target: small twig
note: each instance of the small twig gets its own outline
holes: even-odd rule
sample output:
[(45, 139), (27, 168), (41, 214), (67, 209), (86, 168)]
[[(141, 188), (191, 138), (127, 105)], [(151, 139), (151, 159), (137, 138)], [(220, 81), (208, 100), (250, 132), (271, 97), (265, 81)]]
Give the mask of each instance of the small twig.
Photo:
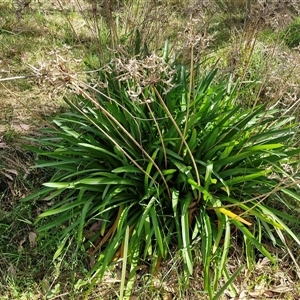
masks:
[(39, 75), (31, 74), (29, 75), (25, 75), (12, 77), (0, 78), (0, 82), (13, 80), (24, 79), (35, 77), (44, 76), (47, 74), (43, 75)]

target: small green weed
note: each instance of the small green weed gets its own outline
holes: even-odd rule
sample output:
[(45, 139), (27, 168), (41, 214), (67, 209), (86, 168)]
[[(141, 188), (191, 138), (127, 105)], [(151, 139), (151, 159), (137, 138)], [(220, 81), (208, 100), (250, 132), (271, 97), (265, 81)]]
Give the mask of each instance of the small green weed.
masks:
[(296, 20), (291, 24), (283, 31), (281, 35), (286, 45), (290, 48), (294, 48), (300, 45), (300, 20), (299, 18)]
[(20, 136), (20, 133), (16, 131), (16, 130), (11, 127), (9, 128), (7, 128), (3, 134), (3, 141), (5, 141), (7, 143), (13, 142), (17, 140)]

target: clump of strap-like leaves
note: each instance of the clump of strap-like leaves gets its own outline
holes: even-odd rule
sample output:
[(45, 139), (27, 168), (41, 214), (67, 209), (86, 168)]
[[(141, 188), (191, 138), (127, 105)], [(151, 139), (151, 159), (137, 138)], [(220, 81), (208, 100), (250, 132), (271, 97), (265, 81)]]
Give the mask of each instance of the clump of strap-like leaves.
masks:
[[(221, 278), (228, 280), (230, 276), (225, 266), (231, 245), (232, 228), (241, 233), (248, 264), (254, 263), (254, 248), (274, 262), (273, 257), (261, 243), (262, 239), (270, 240), (274, 244), (284, 244), (286, 234), (300, 245), (300, 241), (284, 222), (295, 221), (291, 216), (275, 209), (277, 201), (284, 201), (283, 195), (300, 200), (294, 190), (296, 186), (282, 167), (282, 163), (288, 164), (299, 151), (289, 146), (289, 140), (294, 136), (292, 118), (280, 118), (278, 111), (259, 106), (247, 110), (237, 105), (235, 87), (230, 80), (220, 82), (215, 79), (216, 69), (204, 74), (196, 73), (194, 69), (181, 66), (172, 67), (161, 57), (152, 55), (144, 59), (115, 59), (103, 70), (99, 71), (94, 85), (72, 83), (78, 94), (75, 100), (67, 100), (70, 110), (53, 120), (54, 129), (47, 129), (45, 138), (37, 140), (39, 147), (33, 150), (40, 156), (35, 167), (55, 169), (52, 180), (44, 184), (44, 188), (26, 199), (28, 200), (39, 197), (53, 201), (52, 206), (39, 216), (39, 220), (50, 216), (48, 223), (39, 228), (40, 231), (61, 228), (62, 242), (76, 230), (78, 244), (86, 246), (97, 258), (91, 273), (95, 279), (103, 276), (109, 264), (117, 258), (123, 258), (124, 271), (127, 265), (130, 271), (125, 293), (130, 293), (137, 266), (143, 261), (150, 261), (153, 272), (161, 259), (167, 259), (172, 244), (176, 246), (184, 262), (184, 269), (187, 274), (193, 274), (193, 245), (195, 241), (201, 246), (204, 277), (204, 288), (210, 298), (217, 299), (225, 287), (218, 292), (218, 282)], [(84, 232), (90, 228), (90, 234), (87, 238)]]

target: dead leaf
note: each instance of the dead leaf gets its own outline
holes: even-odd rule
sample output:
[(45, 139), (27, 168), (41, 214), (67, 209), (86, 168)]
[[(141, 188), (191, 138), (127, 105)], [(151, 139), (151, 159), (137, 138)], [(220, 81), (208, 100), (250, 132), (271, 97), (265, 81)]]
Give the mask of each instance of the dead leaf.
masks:
[(8, 185), (12, 195), (15, 197), (16, 195), (16, 193), (15, 193), (13, 185), (11, 181), (8, 181)]
[(23, 248), (23, 246), (22, 246), (26, 241), (26, 237), (24, 237), (19, 243), (19, 250), (22, 250)]
[(10, 175), (6, 173), (2, 172), (1, 172), (5, 177), (12, 181), (13, 181), (13, 177)]
[(98, 231), (99, 230), (100, 230), (102, 224), (102, 220), (99, 221), (94, 223), (93, 223), (89, 229), (89, 231), (94, 232)]
[(12, 264), (7, 270), (7, 274), (8, 274), (10, 278), (15, 278), (16, 276), (16, 270), (14, 266), (13, 268)]
[(96, 260), (95, 261), (95, 256), (91, 253), (89, 256), (89, 266), (91, 270), (95, 264)]
[(261, 269), (270, 264), (270, 260), (266, 257), (262, 258), (264, 259), (260, 259), (256, 266), (257, 269)]
[(36, 242), (37, 234), (34, 232), (29, 232), (28, 238), (29, 240), (30, 246), (31, 248), (35, 248), (37, 244)]
[(15, 175), (18, 176), (18, 174), (19, 174), (17, 170), (13, 169), (9, 169), (5, 168), (2, 170), (5, 170), (7, 172)]
[(28, 131), (30, 127), (29, 125), (25, 124), (20, 124), (20, 126), (23, 130)]
[(119, 283), (122, 281), (119, 279), (114, 278), (111, 278), (103, 280), (103, 282), (108, 283)]
[(249, 292), (249, 294), (251, 297), (258, 298), (261, 296), (261, 292), (259, 291), (252, 291), (254, 292)]
[(242, 291), (241, 292), (238, 298), (239, 299), (247, 299), (248, 297), (248, 291), (244, 290)]
[(274, 297), (272, 296), (274, 295), (273, 292), (267, 290), (267, 291), (264, 292), (263, 295), (268, 298)]
[(273, 288), (269, 290), (275, 293), (286, 293), (292, 290), (290, 287), (285, 286), (281, 285), (283, 286), (278, 286), (274, 288)]
[(152, 282), (153, 287), (157, 289), (160, 289), (162, 285), (159, 279), (158, 278), (154, 278)]

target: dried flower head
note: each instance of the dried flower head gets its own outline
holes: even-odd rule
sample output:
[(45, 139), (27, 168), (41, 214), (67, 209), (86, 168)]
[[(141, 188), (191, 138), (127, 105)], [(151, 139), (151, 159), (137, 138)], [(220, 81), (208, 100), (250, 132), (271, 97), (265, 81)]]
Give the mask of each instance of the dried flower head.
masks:
[(71, 82), (76, 79), (78, 79), (80, 67), (82, 60), (74, 57), (70, 50), (71, 50), (70, 46), (65, 45), (61, 48), (55, 48), (51, 51), (47, 53), (47, 58), (44, 58), (39, 61), (36, 67), (25, 60), (24, 59), (24, 63), (26, 63), (31, 70), (36, 79), (37, 84), (46, 90), (49, 90), (49, 86), (51, 91), (50, 96), (53, 97), (60, 92), (64, 93), (68, 90), (72, 89), (72, 85)]
[[(117, 74), (117, 78), (120, 82), (124, 81), (129, 82), (134, 84), (129, 84), (128, 94), (132, 100), (136, 101), (146, 88), (159, 84), (164, 88), (165, 93), (171, 88), (173, 87), (172, 80), (175, 72), (167, 62), (163, 58), (153, 53), (153, 54), (143, 59), (139, 59), (139, 57), (129, 58), (115, 58), (112, 62), (115, 68)], [(147, 101), (149, 102), (153, 101), (148, 99)]]
[(250, 7), (250, 11), (248, 17), (248, 22), (256, 26), (265, 27), (270, 27), (276, 30), (281, 30), (283, 26), (287, 25), (293, 20), (295, 13), (299, 15), (300, 9), (300, 5), (299, 1), (289, 0), (256, 0)]

